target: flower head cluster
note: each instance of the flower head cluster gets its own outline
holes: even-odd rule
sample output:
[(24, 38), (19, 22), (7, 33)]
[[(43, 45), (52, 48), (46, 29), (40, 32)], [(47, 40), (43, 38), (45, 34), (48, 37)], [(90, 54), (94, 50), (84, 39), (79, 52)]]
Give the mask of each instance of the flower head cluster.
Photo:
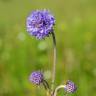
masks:
[(38, 39), (44, 39), (47, 35), (48, 37), (50, 33), (53, 32), (53, 27), (55, 23), (55, 20), (53, 15), (51, 15), (51, 13), (47, 10), (35, 10), (37, 11), (33, 11), (27, 18), (26, 24), (27, 30), (31, 35), (36, 37)]
[(29, 78), (29, 80), (33, 83), (37, 85), (40, 85), (43, 81), (44, 77), (43, 79), (43, 74), (39, 71), (36, 71), (32, 72), (32, 73)]
[(69, 80), (66, 82), (65, 88), (63, 88), (67, 91), (65, 92), (71, 93), (75, 92), (77, 89), (76, 85), (74, 84), (75, 83)]

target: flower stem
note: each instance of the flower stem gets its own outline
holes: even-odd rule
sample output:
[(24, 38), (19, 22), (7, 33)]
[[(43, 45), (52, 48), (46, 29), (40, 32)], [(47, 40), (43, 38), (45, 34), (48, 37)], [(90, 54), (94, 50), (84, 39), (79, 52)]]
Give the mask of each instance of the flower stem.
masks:
[(55, 77), (56, 71), (56, 41), (54, 32), (52, 32), (53, 43), (54, 49), (54, 57), (53, 64), (53, 68), (52, 72), (53, 70), (52, 75), (52, 87), (51, 85), (52, 92), (54, 88)]
[[(56, 87), (52, 96), (57, 96), (57, 92), (62, 88), (63, 88), (67, 87), (64, 85), (60, 85)], [(66, 96), (67, 96), (67, 95), (66, 94)]]
[(45, 80), (43, 80), (43, 84), (45, 89), (48, 90), (46, 89), (50, 90), (50, 88), (48, 82)]
[(48, 83), (46, 80), (43, 80), (43, 83), (44, 87), (47, 91), (47, 96), (51, 95), (51, 91)]

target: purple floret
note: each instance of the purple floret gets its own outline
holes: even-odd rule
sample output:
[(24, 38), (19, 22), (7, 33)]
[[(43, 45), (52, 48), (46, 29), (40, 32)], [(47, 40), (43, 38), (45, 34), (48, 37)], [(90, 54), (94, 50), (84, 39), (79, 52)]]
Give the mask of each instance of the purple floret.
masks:
[(41, 85), (39, 84), (43, 82), (43, 74), (39, 71), (35, 71), (33, 72), (32, 73), (29, 78), (29, 80), (33, 83), (37, 85)]
[(27, 30), (31, 35), (36, 37), (38, 39), (44, 39), (47, 35), (48, 37), (50, 33), (53, 32), (53, 27), (55, 23), (55, 20), (53, 15), (51, 15), (51, 13), (49, 11), (45, 10), (35, 10), (37, 11), (33, 11), (27, 18), (26, 24)]
[(74, 84), (75, 83), (69, 80), (66, 82), (65, 88), (66, 92), (71, 93), (75, 92), (77, 89), (76, 85)]

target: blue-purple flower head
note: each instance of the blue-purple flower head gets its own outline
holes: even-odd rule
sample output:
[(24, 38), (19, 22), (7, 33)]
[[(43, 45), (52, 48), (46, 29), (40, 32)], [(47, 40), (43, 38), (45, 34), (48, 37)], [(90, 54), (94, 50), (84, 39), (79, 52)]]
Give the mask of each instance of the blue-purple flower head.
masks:
[(33, 71), (29, 78), (29, 80), (33, 83), (37, 85), (39, 85), (43, 82), (44, 78), (42, 72), (38, 71), (34, 71), (34, 73)]
[(31, 35), (36, 37), (38, 39), (43, 39), (48, 36), (49, 36), (50, 33), (53, 32), (53, 27), (55, 23), (55, 20), (53, 15), (47, 10), (35, 10), (37, 11), (33, 11), (27, 18), (26, 24), (27, 28), (27, 30)]
[(65, 88), (64, 88), (66, 92), (70, 93), (74, 93), (77, 89), (77, 86), (73, 83), (75, 82), (70, 81), (69, 79), (66, 83)]

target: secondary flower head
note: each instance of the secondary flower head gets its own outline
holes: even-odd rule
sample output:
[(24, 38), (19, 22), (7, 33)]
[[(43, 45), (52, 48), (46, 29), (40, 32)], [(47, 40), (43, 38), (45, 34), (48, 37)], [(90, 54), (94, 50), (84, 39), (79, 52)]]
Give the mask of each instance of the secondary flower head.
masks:
[(40, 85), (43, 81), (43, 74), (39, 71), (35, 71), (33, 72), (32, 72), (31, 76), (30, 74), (29, 80), (33, 83), (37, 85)]
[(55, 20), (53, 15), (47, 10), (35, 10), (37, 11), (33, 11), (27, 18), (26, 24), (27, 30), (31, 35), (36, 37), (38, 39), (44, 39), (47, 35), (48, 37), (50, 33), (53, 32), (53, 27), (55, 23)]
[(75, 92), (77, 89), (76, 85), (74, 84), (75, 83), (69, 80), (66, 82), (65, 88), (63, 88), (67, 91), (65, 92), (71, 93)]

